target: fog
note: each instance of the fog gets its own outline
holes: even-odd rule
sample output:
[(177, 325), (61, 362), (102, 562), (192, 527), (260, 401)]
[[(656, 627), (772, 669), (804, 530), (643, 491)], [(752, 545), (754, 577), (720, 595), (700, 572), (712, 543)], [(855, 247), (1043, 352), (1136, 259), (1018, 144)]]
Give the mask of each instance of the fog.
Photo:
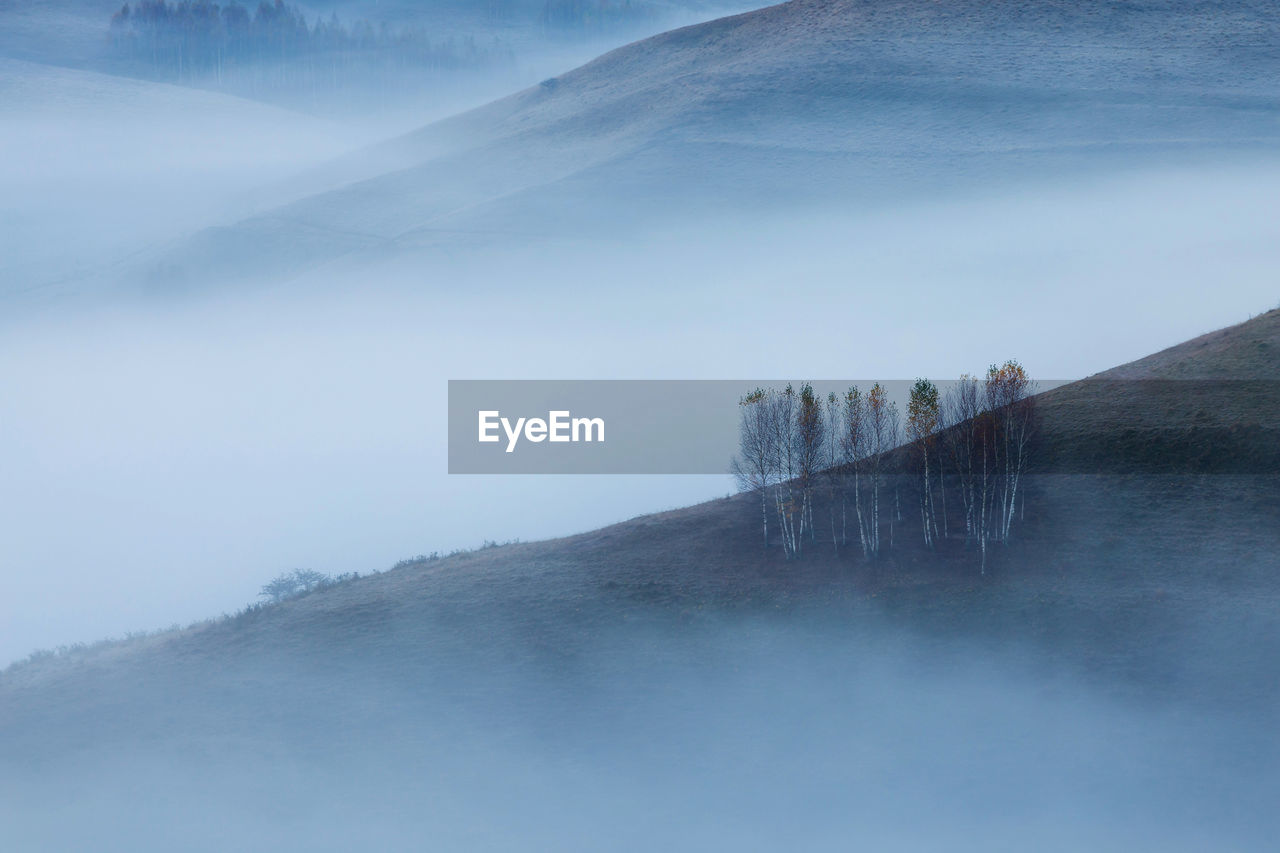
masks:
[[(243, 606), (276, 573), (299, 566), (333, 573), (384, 569), (403, 557), (500, 541), (560, 535), (730, 492), (729, 478), (589, 478), (449, 477), (445, 472), (445, 382), (451, 378), (731, 378), (950, 377), (1014, 356), (1044, 379), (1086, 376), (1274, 305), (1273, 270), (1280, 254), (1266, 209), (1280, 185), (1275, 166), (1148, 173), (1065, 185), (1051, 183), (864, 214), (650, 232), (629, 242), (566, 242), (388, 260), (350, 273), (316, 272), (277, 287), (165, 298), (122, 293), (106, 306), (93, 294), (11, 314), (1, 340), (0, 434), (6, 447), (3, 523), (6, 546), (0, 655), (10, 661), (33, 650), (194, 620)], [(802, 313), (806, 331), (795, 337), (767, 333), (780, 317)]]
[[(614, 58), (634, 92), (608, 79), (548, 80), (647, 27), (559, 40), (523, 21), (511, 64), (362, 90), (358, 103), (180, 85), (112, 74), (99, 56), (73, 64), (57, 20), (24, 10), (21, 25), (49, 42), (0, 36), (0, 844), (17, 850), (584, 850), (1257, 849), (1275, 837), (1280, 776), (1275, 738), (1270, 596), (1193, 584), (1193, 548), (1167, 610), (1165, 589), (1074, 600), (1068, 583), (1124, 583), (1126, 559), (1090, 560), (1045, 603), (973, 578), (974, 610), (942, 600), (913, 626), (850, 571), (812, 612), (781, 571), (776, 598), (725, 607), (649, 602), (627, 577), (615, 598), (558, 564), (458, 571), (418, 566), (242, 613), (285, 570), (373, 574), (415, 555), (562, 536), (732, 493), (725, 476), (449, 476), (445, 395), (449, 379), (946, 379), (1012, 358), (1046, 381), (1084, 377), (1277, 306), (1279, 160), (1269, 151), (1266, 92), (1244, 110), (1224, 94), (1168, 84), (1186, 103), (1113, 104), (1097, 119), (1084, 98), (1057, 112), (1030, 40), (1003, 44), (1013, 94), (930, 98), (930, 78), (876, 80), (840, 98), (807, 100), (807, 65), (773, 88), (715, 39), (727, 95), (685, 86), (692, 41), (666, 42), (664, 74)], [(191, 629), (23, 661), (33, 652), (192, 623)], [(982, 42), (924, 45), (939, 80)], [(1100, 41), (1100, 75), (1117, 52), (1146, 86), (1164, 67)], [(842, 62), (910, 65), (870, 34)], [(423, 126), (531, 85), (519, 99), (418, 132)], [(1238, 553), (1242, 578), (1270, 577), (1269, 554)], [(651, 29), (712, 16), (712, 8), (668, 8)], [(1187, 67), (1225, 68), (1227, 54), (1187, 50)], [(1265, 56), (1250, 54), (1240, 91), (1255, 92)], [(1151, 606), (1154, 628), (1116, 613)], [(76, 45), (101, 36), (81, 14)]]
[(244, 676), (258, 691), (205, 685), (218, 707), (184, 711), (184, 731), (170, 732), (164, 720), (184, 700), (160, 694), (158, 685), (120, 688), (133, 713), (124, 747), (82, 750), (72, 759), (25, 759), (20, 748), (0, 778), (0, 820), (16, 849), (183, 850), (515, 849), (844, 850), (853, 845), (886, 850), (1036, 848), (1051, 850), (1148, 850), (1261, 849), (1276, 828), (1277, 758), (1267, 723), (1245, 711), (1165, 702), (1085, 681), (1062, 667), (991, 644), (928, 640), (863, 616), (858, 630), (824, 628), (811, 615), (807, 628), (773, 619), (612, 630), (579, 657), (521, 669), (502, 667), (415, 670), (417, 682), (309, 674), (297, 661), (266, 659)]
[(748, 8), (738, 4), (661, 4), (646, 20), (618, 30), (560, 34), (535, 31), (536, 10), (522, 9), (518, 22), (472, 21), (477, 11), (466, 4), (436, 9), (338, 2), (308, 12), (430, 25), (435, 33), (454, 29), (476, 38), (478, 28), (519, 34), (518, 49), (506, 63), (417, 77), (405, 74), (347, 96), (287, 95), (267, 87), (257, 100), (206, 78), (181, 86), (162, 80), (103, 72), (115, 69), (99, 55), (107, 40), (107, 23), (119, 4), (50, 9), (24, 4), (0, 12), (0, 96), (0, 300), (19, 294), (37, 300), (113, 269), (208, 225), (228, 224), (328, 186), (313, 181), (315, 169), (342, 154), (356, 151), (517, 91), (636, 38)]

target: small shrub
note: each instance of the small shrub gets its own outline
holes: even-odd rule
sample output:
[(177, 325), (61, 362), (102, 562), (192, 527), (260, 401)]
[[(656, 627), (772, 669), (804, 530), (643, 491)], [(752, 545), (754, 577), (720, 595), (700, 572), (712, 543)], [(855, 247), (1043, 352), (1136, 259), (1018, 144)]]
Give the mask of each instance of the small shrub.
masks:
[(266, 598), (272, 603), (278, 603), (334, 584), (335, 580), (328, 575), (308, 569), (296, 569), (291, 572), (283, 573), (261, 588), (260, 597)]

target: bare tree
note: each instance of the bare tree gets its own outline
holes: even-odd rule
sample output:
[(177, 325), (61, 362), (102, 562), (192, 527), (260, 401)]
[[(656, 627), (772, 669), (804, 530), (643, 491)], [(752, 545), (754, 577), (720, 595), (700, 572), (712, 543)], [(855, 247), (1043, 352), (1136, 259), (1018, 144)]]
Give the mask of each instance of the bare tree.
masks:
[[(809, 383), (803, 383), (797, 396), (795, 439), (797, 444), (796, 451), (798, 488), (801, 496), (801, 532), (808, 531), (811, 541), (816, 541), (816, 532), (813, 517), (813, 500), (824, 459), (825, 427), (822, 404)], [(797, 554), (801, 547), (797, 542)]]
[(978, 548), (981, 570), (985, 574), (989, 541), (1009, 542), (1034, 422), (1033, 384), (1020, 364), (1008, 360), (1003, 365), (990, 367), (983, 382), (965, 375), (947, 396), (944, 408), (949, 426), (947, 443), (959, 482), (966, 523), (966, 542)]
[(999, 366), (992, 366), (988, 371), (986, 383), (987, 406), (991, 414), (997, 443), (999, 510), (994, 529), (1003, 544), (1008, 544), (1015, 514), (1022, 474), (1025, 469), (1028, 445), (1032, 435), (1034, 412), (1033, 384), (1022, 366), (1016, 361), (1010, 360)]
[(948, 422), (952, 425), (947, 434), (946, 444), (952, 467), (957, 477), (964, 516), (966, 544), (972, 542), (977, 532), (977, 464), (980, 426), (978, 418), (981, 412), (982, 400), (976, 379), (966, 374), (961, 377), (945, 396), (943, 408)]
[(948, 405), (946, 395), (940, 392), (937, 411), (937, 424), (933, 444), (937, 486), (937, 502), (941, 508), (941, 517), (942, 525), (941, 536), (944, 541), (950, 537), (948, 505), (947, 472), (947, 461), (950, 455), (950, 448), (948, 438), (955, 426), (951, 419), (952, 414)]
[[(843, 413), (840, 399), (833, 391), (826, 397), (824, 474), (829, 513), (832, 545), (837, 555), (843, 542), (847, 503), (841, 485), (842, 471), (842, 438), (844, 434)], [(839, 506), (840, 525), (837, 533), (837, 505)]]
[(758, 387), (740, 400), (739, 453), (732, 461), (732, 471), (742, 492), (758, 492), (761, 503), (763, 539), (766, 549), (769, 544), (769, 515), (770, 489), (775, 483), (775, 466), (777, 454), (773, 444), (776, 436), (772, 421), (773, 392)]
[(842, 422), (841, 454), (844, 468), (852, 475), (852, 490), (854, 498), (855, 519), (857, 524), (859, 540), (865, 559), (872, 556), (870, 535), (862, 500), (862, 474), (868, 446), (867, 413), (866, 400), (857, 386), (852, 386), (844, 396), (844, 415)]
[(803, 532), (804, 516), (802, 502), (797, 495), (796, 482), (799, 470), (796, 411), (798, 407), (797, 395), (792, 385), (787, 385), (782, 392), (773, 396), (770, 408), (775, 454), (774, 467), (778, 485), (774, 490), (775, 504), (777, 510), (784, 553), (789, 560), (798, 555)]
[(881, 529), (880, 493), (885, 481), (885, 454), (897, 445), (900, 431), (897, 409), (889, 400), (886, 389), (877, 382), (867, 394), (865, 404), (866, 464), (865, 468), (869, 476), (870, 501), (868, 526), (869, 554), (873, 559), (881, 554)]

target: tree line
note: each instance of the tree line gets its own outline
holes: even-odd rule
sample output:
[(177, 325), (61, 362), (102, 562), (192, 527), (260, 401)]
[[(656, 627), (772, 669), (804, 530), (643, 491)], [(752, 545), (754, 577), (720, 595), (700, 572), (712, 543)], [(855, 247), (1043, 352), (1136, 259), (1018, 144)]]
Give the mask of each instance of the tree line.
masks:
[(234, 0), (224, 5), (204, 0), (144, 0), (123, 6), (111, 17), (110, 40), (116, 59), (150, 69), (159, 76), (182, 81), (210, 78), (217, 83), (230, 73), (267, 65), (288, 66), (292, 75), (312, 83), (330, 78), (335, 84), (342, 74), (373, 66), (385, 68), (450, 69), (509, 59), (510, 51), (504, 47), (480, 48), (474, 39), (432, 38), (423, 26), (376, 25), (364, 18), (348, 25), (333, 15), (310, 22), (300, 9), (281, 0), (263, 0), (252, 10)]
[(974, 550), (985, 573), (990, 543), (1008, 543), (1026, 502), (1022, 484), (1035, 423), (1034, 384), (1018, 361), (991, 366), (984, 377), (963, 376), (943, 393), (928, 379), (918, 379), (908, 393), (905, 420), (884, 386), (876, 382), (865, 393), (857, 386), (821, 398), (809, 383), (777, 389), (757, 388), (739, 400), (739, 449), (731, 466), (741, 490), (759, 495), (761, 529), (765, 546), (780, 545), (787, 559), (797, 559), (809, 548), (856, 549), (867, 560), (878, 560), (892, 547), (905, 523), (902, 500), (905, 489), (924, 546), (934, 549), (940, 542), (962, 538), (965, 546)]

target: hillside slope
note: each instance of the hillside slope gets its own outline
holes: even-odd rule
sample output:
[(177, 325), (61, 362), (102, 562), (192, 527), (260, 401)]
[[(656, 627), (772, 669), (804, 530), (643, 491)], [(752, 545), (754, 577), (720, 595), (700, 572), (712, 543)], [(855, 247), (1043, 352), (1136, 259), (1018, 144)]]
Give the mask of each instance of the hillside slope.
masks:
[[(101, 725), (119, 735), (153, 713), (175, 713), (168, 700), (194, 710), (205, 691), (252, 689), (266, 661), (292, 660), (290, 667), (317, 667), (338, 677), (337, 692), (347, 677), (436, 678), (465, 671), (483, 682), (518, 661), (534, 672), (580, 660), (613, 631), (628, 624), (691, 625), (741, 614), (786, 616), (816, 608), (839, 621), (891, 618), (919, 628), (1049, 648), (1072, 666), (1099, 668), (1104, 677), (1142, 672), (1134, 687), (1178, 690), (1215, 677), (1210, 662), (1227, 648), (1261, 664), (1280, 649), (1280, 511), (1280, 479), (1275, 468), (1216, 474), (1195, 470), (1129, 474), (1100, 465), (1092, 472), (1032, 476), (1025, 518), (1014, 545), (997, 555), (993, 577), (983, 579), (958, 535), (932, 553), (919, 546), (911, 512), (905, 512), (891, 556), (879, 565), (867, 565), (852, 547), (838, 554), (821, 544), (797, 564), (759, 546), (756, 499), (744, 495), (648, 516), (564, 539), (492, 548), (414, 563), (234, 618), (11, 668), (0, 676), (0, 710), (7, 728), (57, 729), (63, 737), (90, 738)], [(1280, 377), (1280, 314), (1278, 310), (1108, 372), (1149, 375), (1184, 372), (1221, 375), (1242, 365)], [(1159, 420), (1175, 430), (1195, 426), (1196, 415), (1134, 410), (1105, 401), (1088, 380), (1047, 393), (1039, 455), (1049, 455), (1080, 423), (1121, 428), (1133, 418)], [(1215, 634), (1214, 644), (1183, 657), (1171, 656), (1164, 643), (1225, 612), (1236, 614), (1238, 634)], [(1235, 397), (1227, 411), (1239, 427), (1264, 419), (1274, 428), (1275, 398)], [(1232, 683), (1229, 696), (1278, 699), (1266, 682)], [(132, 684), (140, 693), (121, 704), (110, 683)], [(214, 717), (201, 722), (218, 731), (235, 722)], [(1227, 382), (1223, 395), (1248, 387)]]
[(146, 247), (162, 245), (216, 218), (245, 216), (295, 196), (251, 193), (306, 164), (326, 161), (366, 139), (338, 124), (245, 99), (177, 86), (0, 57), (0, 149), (6, 154), (0, 165), (0, 215), (6, 224), (0, 236), (0, 299), (11, 305), (18, 292), (37, 296), (70, 276), (110, 265)]
[[(25, 662), (0, 672), (0, 823), (20, 850), (421, 850), (424, 838), (449, 849), (846, 849), (852, 832), (891, 849), (987, 849), (1043, 833), (1054, 850), (1266, 850), (1276, 830), (1276, 709), (1280, 707), (1280, 476), (1254, 474), (1142, 473), (1043, 474), (1032, 477), (1016, 540), (983, 577), (958, 536), (931, 553), (918, 544), (910, 510), (895, 527), (891, 556), (877, 565), (821, 544), (793, 563), (757, 540), (758, 503), (745, 495), (640, 518), (561, 540), (503, 546), (417, 562), (222, 620)], [(1213, 375), (1242, 364), (1279, 376), (1280, 310), (1123, 367), (1116, 373)], [(1093, 424), (1165, 417), (1105, 399), (1084, 382), (1056, 390), (1044, 414)], [(1226, 381), (1223, 400), (1242, 424), (1270, 415), (1268, 408)], [(1042, 432), (1042, 453), (1063, 435), (1061, 426)], [(928, 821), (918, 820), (921, 800), (934, 804)]]
[(110, 17), (124, 3), (116, 3), (112, 0), (3, 0), (0, 4), (0, 56), (90, 69), (105, 58)]
[(1277, 474), (1280, 466), (1280, 311), (1273, 310), (1240, 325), (1220, 330), (1042, 395), (1040, 402), (1043, 424), (1038, 469), (1060, 473)]
[(169, 257), (189, 275), (261, 275), (294, 270), (352, 252), (406, 250), (477, 237), (579, 233), (732, 208), (775, 208), (797, 203), (858, 205), (954, 186), (981, 186), (995, 180), (1242, 151), (1265, 152), (1280, 132), (1280, 101), (1272, 82), (1280, 63), (1280, 13), (1268, 2), (1238, 4), (1231, 15), (1193, 0), (1141, 4), (1059, 0), (933, 3), (922, 0), (794, 0), (788, 3), (666, 33), (616, 50), (538, 86), (344, 161), (316, 182), (342, 186), (242, 223), (205, 232)]

